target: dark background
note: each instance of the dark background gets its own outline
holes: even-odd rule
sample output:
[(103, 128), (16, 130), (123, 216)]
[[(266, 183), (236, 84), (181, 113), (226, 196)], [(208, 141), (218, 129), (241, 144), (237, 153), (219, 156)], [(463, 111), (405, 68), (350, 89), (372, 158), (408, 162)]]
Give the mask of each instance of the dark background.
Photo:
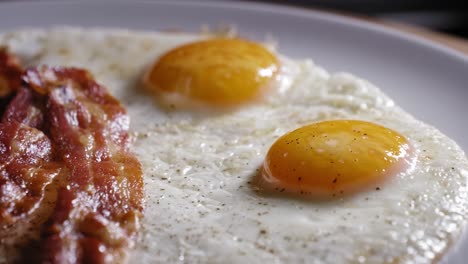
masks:
[[(257, 0), (253, 1), (247, 0), (228, 0), (232, 1), (257, 2), (269, 3), (310, 8), (316, 8), (329, 11), (368, 16), (387, 21), (406, 23), (450, 34), (468, 39), (468, 8), (463, 6), (468, 6), (467, 0), (363, 0), (267, 0)], [(81, 1), (79, 0), (52, 0), (55, 1)], [(14, 1), (16, 0), (0, 0), (0, 2)], [(41, 0), (27, 0), (30, 1), (43, 1)], [(108, 0), (111, 4), (113, 2)]]
[(415, 25), (465, 38), (468, 38), (468, 8), (463, 6), (468, 6), (468, 2), (461, 0), (442, 0), (438, 1), (428, 0), (294, 0), (290, 1), (272, 0), (256, 0), (256, 2), (261, 2), (315, 8), (374, 17), (378, 19)]

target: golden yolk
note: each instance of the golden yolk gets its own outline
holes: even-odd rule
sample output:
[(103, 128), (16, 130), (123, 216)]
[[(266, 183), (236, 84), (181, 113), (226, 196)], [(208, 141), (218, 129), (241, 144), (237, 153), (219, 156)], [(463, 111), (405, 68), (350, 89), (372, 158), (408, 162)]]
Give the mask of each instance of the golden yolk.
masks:
[(161, 57), (153, 66), (146, 75), (144, 81), (149, 90), (159, 96), (172, 95), (175, 100), (181, 100), (185, 103), (195, 102), (210, 106), (236, 106), (253, 100), (261, 96), (263, 91), (279, 69), (279, 65), (275, 56), (261, 45), (241, 39), (223, 39), (219, 38), (201, 41), (185, 45), (172, 50)]
[(411, 145), (405, 137), (394, 131), (379, 125), (368, 122), (353, 120), (336, 120), (316, 123), (295, 130), (284, 135), (273, 144), (266, 157), (263, 169), (263, 179), (278, 189), (321, 197), (349, 194), (367, 188), (380, 188), (376, 185), (387, 177), (394, 175), (403, 170), (411, 163), (412, 151)]

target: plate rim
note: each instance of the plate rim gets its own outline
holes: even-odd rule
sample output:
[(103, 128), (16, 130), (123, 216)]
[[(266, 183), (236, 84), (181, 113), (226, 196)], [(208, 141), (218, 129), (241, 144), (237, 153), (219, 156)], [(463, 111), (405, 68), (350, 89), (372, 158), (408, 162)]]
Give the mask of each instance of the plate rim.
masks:
[(94, 5), (106, 3), (112, 3), (112, 5), (156, 5), (179, 6), (188, 6), (226, 8), (263, 12), (267, 10), (274, 12), (305, 18), (309, 18), (314, 17), (332, 23), (336, 23), (369, 31), (375, 34), (381, 34), (385, 35), (428, 48), (441, 53), (455, 60), (468, 65), (468, 55), (462, 52), (438, 42), (391, 27), (365, 20), (343, 14), (335, 13), (327, 10), (296, 6), (289, 4), (268, 3), (253, 1), (232, 1), (198, 0), (197, 2), (185, 0), (93, 0), (62, 1), (58, 0), (25, 0), (17, 1), (9, 0), (6, 2), (0, 2), (0, 7), (16, 7), (36, 5), (38, 6), (49, 5)]

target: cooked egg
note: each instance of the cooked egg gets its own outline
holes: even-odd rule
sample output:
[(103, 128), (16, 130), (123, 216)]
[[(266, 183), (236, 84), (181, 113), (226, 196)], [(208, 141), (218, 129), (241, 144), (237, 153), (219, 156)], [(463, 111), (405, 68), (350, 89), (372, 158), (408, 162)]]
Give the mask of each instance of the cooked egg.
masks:
[(402, 172), (411, 167), (412, 150), (408, 141), (404, 136), (392, 130), (373, 123), (355, 120), (332, 120), (313, 124), (305, 126), (288, 133), (277, 140), (272, 146), (267, 154), (263, 169), (264, 180), (275, 188), (297, 193), (326, 198), (333, 196), (353, 193), (358, 190), (370, 187), (379, 188), (375, 185), (387, 178)]
[[(231, 263), (435, 263), (456, 241), (466, 224), (468, 202), (467, 195), (468, 162), (462, 150), (451, 140), (434, 128), (419, 121), (402, 110), (380, 90), (371, 84), (350, 74), (330, 73), (307, 59), (292, 60), (271, 50), (288, 82), (281, 83), (281, 92), (250, 104), (240, 105), (234, 110), (215, 115), (196, 113), (190, 110), (174, 111), (160, 107), (153, 94), (141, 85), (142, 75), (160, 58), (179, 47), (211, 38), (207, 35), (143, 32), (103, 29), (80, 29), (67, 27), (47, 30), (28, 30), (0, 34), (0, 43), (8, 45), (25, 63), (34, 64), (70, 65), (87, 67), (129, 110), (134, 137), (133, 150), (142, 162), (145, 180), (146, 210), (139, 239), (128, 263), (223, 263), (227, 260)], [(301, 158), (307, 158), (305, 165), (314, 170), (321, 168), (323, 175), (341, 173), (350, 180), (337, 177), (337, 184), (352, 190), (355, 185), (368, 186), (352, 194), (318, 201), (299, 194), (287, 195), (281, 189), (270, 191), (256, 181), (267, 159), (276, 155), (268, 153), (271, 147), (278, 156), (281, 171), (271, 170), (271, 176), (281, 180), (289, 175), (281, 173), (301, 164)], [(210, 103), (212, 88), (198, 84), (189, 88), (203, 90), (184, 94)], [(333, 154), (334, 166), (300, 147), (308, 144), (322, 150), (325, 158)], [(340, 142), (334, 150), (334, 141), (318, 140), (306, 141), (306, 136), (320, 131), (334, 137)], [(296, 129), (301, 133), (300, 145), (290, 146), (285, 143)], [(240, 102), (254, 94), (249, 89), (239, 97), (223, 99), (226, 104)], [(266, 76), (252, 86), (254, 90), (269, 80)], [(303, 179), (311, 181), (318, 175), (304, 172)], [(237, 76), (225, 86), (239, 86)], [(357, 124), (364, 135), (348, 129)], [(269, 58), (259, 66), (268, 68), (271, 62)], [(216, 82), (200, 71), (207, 83)], [(286, 149), (290, 160), (280, 160)], [(361, 152), (375, 150), (375, 155), (367, 156)], [(288, 188), (299, 188), (292, 179)], [(348, 153), (347, 144), (358, 154)], [(329, 190), (326, 182), (319, 190)], [(354, 165), (354, 158), (363, 163)], [(352, 143), (355, 136), (360, 143)], [(331, 120), (356, 120), (351, 122)]]
[(227, 107), (240, 105), (260, 98), (271, 84), (279, 68), (278, 60), (268, 49), (256, 43), (241, 39), (215, 38), (187, 44), (173, 49), (161, 56), (145, 76), (145, 83), (149, 90), (165, 104), (181, 107), (188, 106), (204, 106)]

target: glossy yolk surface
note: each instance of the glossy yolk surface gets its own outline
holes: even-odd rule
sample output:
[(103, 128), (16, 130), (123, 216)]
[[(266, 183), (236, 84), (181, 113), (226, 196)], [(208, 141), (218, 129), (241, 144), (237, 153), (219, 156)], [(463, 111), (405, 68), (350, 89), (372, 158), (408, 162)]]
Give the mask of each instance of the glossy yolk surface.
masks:
[(336, 120), (317, 123), (302, 127), (286, 134), (277, 140), (270, 149), (265, 160), (263, 170), (263, 177), (266, 182), (272, 184), (278, 189), (321, 197), (352, 193), (365, 188), (379, 188), (377, 184), (387, 177), (394, 175), (403, 170), (411, 163), (412, 150), (408, 140), (397, 132), (379, 125), (368, 122), (352, 120)]
[(278, 70), (279, 66), (277, 59), (273, 54), (261, 45), (241, 39), (211, 39), (185, 45), (172, 50), (161, 57), (148, 72), (144, 81), (147, 87), (153, 92), (159, 95), (164, 94), (176, 95), (175, 100), (185, 101), (179, 103), (194, 102), (200, 102), (205, 105), (214, 106), (236, 106), (254, 100), (260, 96)]

